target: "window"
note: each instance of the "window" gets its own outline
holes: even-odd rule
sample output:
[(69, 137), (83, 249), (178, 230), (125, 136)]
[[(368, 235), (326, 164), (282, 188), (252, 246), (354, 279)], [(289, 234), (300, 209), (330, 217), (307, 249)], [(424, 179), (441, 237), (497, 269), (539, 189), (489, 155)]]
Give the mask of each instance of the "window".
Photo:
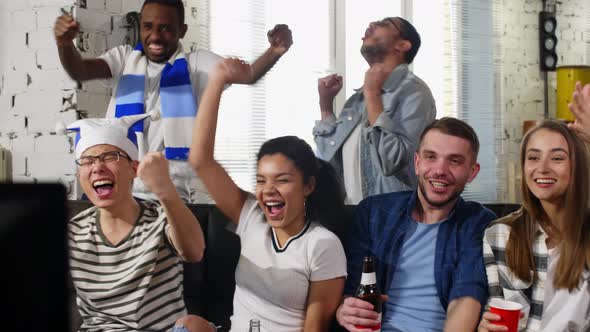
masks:
[(486, 203), (505, 201), (507, 182), (505, 175), (504, 162), (502, 147), (503, 127), (502, 123), (503, 105), (501, 101), (501, 76), (502, 72), (499, 41), (501, 28), (500, 21), (500, 0), (473, 0), (468, 2), (459, 0), (444, 0), (448, 10), (447, 26), (449, 39), (445, 41), (445, 62), (450, 62), (446, 71), (444, 92), (446, 101), (451, 98), (445, 105), (445, 114), (465, 120), (472, 126), (478, 135), (480, 143), (479, 161), (482, 169), (474, 182), (468, 185), (463, 195), (465, 199)]
[(340, 111), (343, 101), (362, 85), (367, 65), (360, 54), (361, 38), (369, 22), (389, 16), (402, 16), (414, 23), (422, 38), (422, 46), (412, 66), (414, 72), (429, 85), (437, 103), (438, 117), (453, 116), (466, 120), (475, 128), (481, 141), (480, 158), (482, 170), (475, 182), (468, 186), (465, 193), (466, 198), (487, 202), (502, 200), (504, 189), (501, 154), (501, 110), (499, 82), (500, 72), (497, 42), (499, 28), (497, 11), (499, 0), (474, 0), (467, 4), (458, 0), (367, 0), (363, 1), (339, 0), (302, 0), (298, 1), (266, 0), (232, 1), (228, 0), (201, 0), (199, 10), (206, 11), (206, 15), (201, 14), (203, 24), (199, 29), (199, 45), (223, 56), (236, 56), (249, 61), (255, 60), (267, 47), (266, 31), (278, 23), (288, 23), (294, 34), (294, 46), (256, 86), (233, 86), (224, 93), (221, 105), (216, 144), (216, 159), (223, 164), (241, 188), (252, 191), (255, 181), (255, 154), (262, 143), (269, 138), (284, 135), (297, 135), (314, 146), (311, 130), (319, 115), (317, 88), (317, 79), (331, 73), (344, 75), (344, 88), (337, 98), (336, 111)]
[(355, 89), (360, 88), (363, 84), (365, 71), (368, 69), (368, 64), (361, 55), (360, 50), (364, 34), (369, 22), (377, 21), (387, 17), (404, 16), (402, 14), (401, 1), (381, 0), (367, 0), (363, 1), (345, 1), (343, 34), (345, 42), (345, 49), (343, 62), (345, 63), (345, 69), (343, 77), (345, 93), (347, 98), (353, 94)]
[(449, 69), (450, 61), (444, 49), (445, 41), (445, 36), (450, 34), (450, 30), (447, 24), (448, 18), (447, 11), (445, 11), (445, 1), (441, 0), (414, 0), (412, 4), (412, 11), (415, 13), (412, 17), (412, 23), (420, 34), (422, 43), (420, 49), (413, 62), (413, 70), (415, 74), (427, 83), (431, 90), (436, 102), (437, 114), (437, 118), (444, 116), (451, 115), (450, 107), (445, 107), (445, 97), (446, 93), (445, 86), (445, 71)]
[(331, 42), (333, 4), (331, 0), (316, 0), (284, 1), (256, 0), (245, 1), (217, 0), (203, 2), (200, 8), (209, 10), (207, 30), (200, 38), (207, 39), (201, 43), (209, 46), (211, 51), (224, 56), (236, 56), (252, 62), (268, 48), (266, 32), (278, 23), (287, 23), (294, 32), (294, 45), (272, 70), (254, 86), (235, 85), (226, 90), (222, 98), (216, 141), (216, 158), (229, 172), (238, 185), (245, 190), (252, 190), (255, 183), (255, 156), (261, 144), (269, 138), (285, 135), (297, 135), (313, 145), (311, 129), (319, 115), (317, 88), (317, 79), (333, 71), (332, 47)]

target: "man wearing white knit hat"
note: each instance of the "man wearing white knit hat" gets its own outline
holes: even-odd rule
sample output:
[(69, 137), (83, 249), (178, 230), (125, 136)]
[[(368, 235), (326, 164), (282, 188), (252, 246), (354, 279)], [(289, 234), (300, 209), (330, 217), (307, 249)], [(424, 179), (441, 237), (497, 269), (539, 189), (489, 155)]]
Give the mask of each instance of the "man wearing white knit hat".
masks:
[[(75, 156), (78, 167), (77, 175), (82, 188), (94, 206), (71, 219), (68, 225), (69, 237), (70, 270), (76, 292), (77, 304), (83, 321), (81, 330), (160, 331), (214, 331), (215, 327), (200, 316), (187, 316), (183, 295), (183, 270), (182, 261), (198, 262), (202, 259), (205, 246), (203, 234), (198, 221), (179, 196), (169, 176), (167, 159), (159, 152), (147, 153), (139, 163), (136, 133), (130, 129), (136, 123), (145, 119), (147, 114), (108, 119), (85, 119), (74, 122), (67, 129), (76, 132)], [(137, 201), (132, 195), (133, 180), (137, 175), (155, 194), (159, 201)], [(174, 325), (181, 323), (182, 327)]]

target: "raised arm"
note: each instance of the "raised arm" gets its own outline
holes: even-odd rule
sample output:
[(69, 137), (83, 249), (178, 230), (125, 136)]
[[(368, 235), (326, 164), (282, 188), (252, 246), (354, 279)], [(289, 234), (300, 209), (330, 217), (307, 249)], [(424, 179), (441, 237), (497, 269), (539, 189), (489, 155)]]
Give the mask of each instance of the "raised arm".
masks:
[(580, 137), (590, 144), (590, 84), (583, 85), (579, 82), (577, 82), (575, 88), (572, 98), (572, 102), (569, 104), (569, 108), (575, 117), (575, 122), (568, 124), (569, 128), (577, 132)]
[(229, 83), (244, 83), (251, 74), (251, 67), (246, 63), (237, 59), (224, 59), (217, 63), (214, 69), (210, 74), (208, 82), (199, 105), (199, 110), (195, 122), (189, 157), (189, 162), (207, 188), (210, 194), (215, 201), (218, 208), (234, 223), (238, 223), (241, 210), (246, 198), (246, 193), (239, 188), (220, 164), (214, 158), (214, 146), (220, 100), (225, 85)]
[(101, 59), (83, 59), (80, 53), (74, 45), (73, 40), (80, 31), (80, 27), (78, 22), (74, 20), (72, 16), (65, 14), (57, 18), (54, 27), (54, 32), (59, 55), (62, 65), (71, 78), (77, 81), (84, 81), (93, 79), (106, 78), (112, 77), (110, 69), (107, 63)]
[(170, 228), (168, 234), (173, 246), (183, 260), (193, 262), (199, 262), (203, 257), (205, 246), (204, 236), (198, 220), (182, 200), (175, 188), (169, 174), (168, 162), (162, 153), (158, 152), (153, 152), (146, 155), (140, 163), (138, 169), (138, 175), (147, 187), (157, 196), (165, 211)]
[(343, 86), (342, 76), (336, 74), (332, 74), (318, 79), (318, 85), (319, 103), (321, 114), (321, 121), (317, 121), (312, 130), (317, 147), (317, 157), (323, 160), (331, 161), (334, 155), (339, 147), (334, 146), (334, 136), (338, 135), (337, 130), (338, 122), (334, 112), (334, 99)]
[(252, 84), (256, 83), (259, 79), (265, 75), (290, 48), (293, 42), (292, 33), (288, 26), (284, 24), (277, 24), (273, 29), (268, 31), (267, 35), (270, 46), (251, 66), (251, 75), (249, 80), (247, 83)]
[(321, 119), (324, 120), (334, 117), (334, 112), (333, 105), (335, 96), (339, 93), (343, 86), (343, 79), (341, 75), (332, 74), (325, 77), (318, 79), (318, 88), (319, 100), (321, 115)]

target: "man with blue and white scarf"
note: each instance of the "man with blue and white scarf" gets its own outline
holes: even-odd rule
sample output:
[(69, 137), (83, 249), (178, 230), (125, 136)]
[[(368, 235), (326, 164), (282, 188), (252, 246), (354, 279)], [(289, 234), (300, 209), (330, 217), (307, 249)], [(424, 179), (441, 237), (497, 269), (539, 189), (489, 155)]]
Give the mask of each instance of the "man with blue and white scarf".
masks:
[[(104, 78), (114, 90), (105, 117), (117, 117), (147, 113), (151, 115), (152, 121), (139, 122), (133, 129), (138, 133), (140, 157), (147, 152), (164, 151), (170, 165), (170, 172), (177, 190), (186, 202), (197, 203), (211, 203), (208, 193), (194, 172), (186, 162), (194, 118), (198, 110), (199, 98), (206, 86), (208, 73), (222, 57), (205, 50), (201, 50), (185, 53), (180, 42), (188, 29), (184, 21), (184, 7), (181, 0), (145, 0), (141, 9), (140, 42), (135, 48), (129, 45), (117, 46), (96, 59), (83, 59), (72, 41), (79, 32), (79, 23), (66, 13), (57, 19), (54, 30), (61, 62), (65, 70), (74, 80), (81, 81)], [(267, 33), (270, 46), (251, 66), (251, 76), (244, 84), (253, 84), (266, 73), (292, 45), (291, 30), (285, 25), (277, 25)], [(135, 196), (146, 199), (154, 199), (153, 194), (146, 189), (141, 180), (136, 180), (133, 190)]]

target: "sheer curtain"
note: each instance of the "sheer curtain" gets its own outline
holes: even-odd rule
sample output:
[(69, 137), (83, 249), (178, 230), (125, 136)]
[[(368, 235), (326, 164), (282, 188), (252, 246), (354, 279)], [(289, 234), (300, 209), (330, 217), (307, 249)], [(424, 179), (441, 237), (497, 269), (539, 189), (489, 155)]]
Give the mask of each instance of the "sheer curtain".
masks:
[(465, 199), (486, 203), (503, 202), (506, 198), (507, 179), (505, 175), (503, 146), (502, 141), (504, 133), (502, 120), (503, 110), (501, 83), (502, 74), (500, 41), (501, 33), (501, 0), (473, 0), (469, 1), (453, 0), (445, 0), (445, 6), (448, 11), (448, 19), (446, 25), (448, 39), (445, 39), (446, 66), (445, 81), (445, 99), (451, 98), (445, 105), (444, 114), (462, 119), (469, 123), (477, 133), (480, 142), (479, 161), (481, 165), (481, 171), (473, 183), (468, 185), (463, 195)]
[(262, 143), (270, 138), (285, 135), (296, 135), (313, 145), (312, 128), (319, 115), (317, 88), (317, 78), (329, 72), (333, 66), (331, 43), (333, 0), (301, 0), (297, 1), (275, 0), (201, 0), (198, 7), (199, 13), (199, 47), (208, 49), (223, 56), (237, 57), (252, 62), (268, 48), (267, 31), (279, 23), (288, 24), (294, 34), (294, 43), (289, 51), (269, 73), (253, 86), (234, 85), (227, 89), (222, 98), (216, 140), (215, 157), (226, 169), (239, 186), (246, 190), (253, 190), (255, 182), (256, 153)]

